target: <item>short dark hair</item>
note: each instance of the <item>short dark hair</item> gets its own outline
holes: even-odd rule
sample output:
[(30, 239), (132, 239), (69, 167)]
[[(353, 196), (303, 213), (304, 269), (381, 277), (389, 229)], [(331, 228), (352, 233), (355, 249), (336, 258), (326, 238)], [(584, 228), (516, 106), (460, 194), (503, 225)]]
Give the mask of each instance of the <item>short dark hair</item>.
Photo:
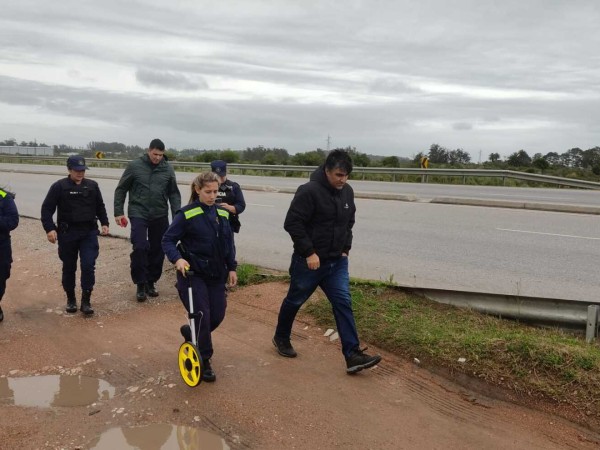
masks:
[(347, 150), (341, 149), (335, 149), (331, 150), (327, 156), (324, 166), (326, 170), (330, 171), (334, 169), (340, 169), (344, 171), (349, 175), (353, 169), (353, 164), (352, 159), (350, 155)]
[(165, 152), (165, 146), (163, 142), (159, 139), (154, 139), (150, 142), (149, 149), (154, 149)]

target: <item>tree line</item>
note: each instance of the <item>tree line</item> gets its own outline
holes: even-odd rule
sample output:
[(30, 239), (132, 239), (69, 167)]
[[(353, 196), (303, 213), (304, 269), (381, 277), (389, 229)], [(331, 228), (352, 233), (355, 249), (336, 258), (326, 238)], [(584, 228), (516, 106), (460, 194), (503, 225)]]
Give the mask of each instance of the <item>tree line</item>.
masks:
[[(553, 172), (557, 174), (564, 174), (566, 169), (573, 169), (577, 172), (568, 172), (570, 176), (584, 175), (588, 171), (600, 177), (600, 147), (597, 146), (586, 150), (572, 148), (560, 154), (556, 152), (536, 153), (531, 156), (523, 149), (514, 152), (503, 160), (499, 153), (490, 153), (488, 159), (481, 164), (487, 168), (524, 170), (528, 171)], [(242, 150), (222, 149), (195, 149), (191, 148), (180, 150), (170, 148), (165, 152), (170, 160), (205, 162), (221, 159), (231, 163), (239, 163), (269, 165), (285, 165), (316, 166), (322, 164), (328, 151), (320, 148), (290, 155), (285, 148), (257, 146)], [(354, 147), (345, 148), (352, 156), (355, 166), (360, 167), (418, 167), (422, 157), (427, 156), (431, 167), (454, 167), (461, 168), (478, 167), (472, 161), (469, 153), (460, 148), (451, 150), (434, 142), (427, 151), (419, 152), (411, 158), (373, 155), (360, 152)], [(84, 149), (62, 144), (53, 146), (54, 155), (77, 153), (93, 158), (97, 152), (102, 152), (106, 157), (113, 158), (133, 159), (145, 153), (147, 148), (136, 145), (128, 145), (117, 142), (90, 141)], [(0, 146), (13, 146), (38, 147), (47, 145), (34, 141), (18, 143), (16, 139), (12, 138), (0, 142)]]

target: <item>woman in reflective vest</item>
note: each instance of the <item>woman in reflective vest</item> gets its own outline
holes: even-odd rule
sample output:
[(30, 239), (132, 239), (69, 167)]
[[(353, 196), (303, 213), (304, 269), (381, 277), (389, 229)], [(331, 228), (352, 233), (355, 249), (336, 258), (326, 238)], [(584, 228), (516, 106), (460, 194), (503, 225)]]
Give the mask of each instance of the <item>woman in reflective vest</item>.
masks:
[[(237, 282), (235, 251), (232, 232), (229, 221), (229, 213), (215, 204), (219, 186), (217, 174), (210, 172), (206, 172), (196, 176), (191, 185), (191, 195), (189, 204), (178, 211), (162, 240), (162, 247), (169, 261), (175, 265), (177, 272), (177, 288), (182, 303), (189, 312), (188, 288), (190, 281), (192, 286), (194, 311), (202, 313), (201, 318), (195, 318), (195, 325), (198, 335), (198, 349), (204, 362), (203, 381), (213, 382), (217, 379), (210, 362), (213, 355), (211, 334), (224, 319), (226, 307), (226, 283), (230, 286), (235, 286)], [(189, 325), (183, 325), (180, 330), (186, 340), (191, 340), (191, 331)], [(192, 275), (188, 274), (188, 270), (192, 270)]]
[[(5, 190), (0, 187), (0, 303), (5, 292), (7, 279), (10, 277), (11, 266), (13, 261), (12, 256), (12, 252), (10, 232), (18, 226), (19, 220), (19, 214), (14, 199), (14, 194)], [(0, 305), (0, 323), (4, 318), (4, 314)]]

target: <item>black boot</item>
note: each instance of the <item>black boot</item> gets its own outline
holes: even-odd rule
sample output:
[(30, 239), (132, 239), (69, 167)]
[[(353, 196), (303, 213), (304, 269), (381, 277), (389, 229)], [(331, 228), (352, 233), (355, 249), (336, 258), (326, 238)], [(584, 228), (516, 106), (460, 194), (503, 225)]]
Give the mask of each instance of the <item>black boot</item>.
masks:
[(80, 309), (82, 313), (86, 315), (90, 315), (94, 314), (94, 310), (92, 309), (90, 304), (91, 298), (91, 294), (92, 290), (83, 290), (82, 293), (81, 307)]
[(66, 290), (67, 300), (67, 305), (65, 309), (67, 313), (76, 313), (77, 311), (77, 304), (74, 290), (68, 290), (67, 292)]
[(141, 283), (137, 284), (136, 298), (138, 302), (143, 302), (147, 299), (146, 292), (146, 283)]
[(153, 297), (157, 297), (159, 294), (155, 287), (155, 285), (153, 282), (150, 282), (146, 283), (146, 292), (148, 296)]

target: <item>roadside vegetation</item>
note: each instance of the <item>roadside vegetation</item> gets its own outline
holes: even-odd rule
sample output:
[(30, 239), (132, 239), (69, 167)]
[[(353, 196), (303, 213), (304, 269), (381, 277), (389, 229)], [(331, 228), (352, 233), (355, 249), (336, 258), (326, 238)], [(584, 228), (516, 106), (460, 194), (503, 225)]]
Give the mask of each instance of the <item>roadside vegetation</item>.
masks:
[[(352, 279), (351, 286), (356, 323), (362, 341), (399, 355), (405, 359), (453, 378), (458, 373), (503, 389), (509, 397), (534, 402), (543, 401), (559, 410), (566, 405), (569, 418), (587, 424), (600, 421), (600, 346), (597, 341), (592, 344), (586, 343), (584, 335), (553, 328), (536, 327), (438, 303), (387, 283), (363, 281)], [(319, 290), (316, 295), (303, 308), (303, 312), (309, 314), (321, 327), (336, 328), (329, 302)], [(240, 286), (268, 281), (287, 281), (287, 276), (268, 273), (254, 266), (242, 264), (239, 271)]]
[[(445, 369), (450, 373), (458, 372), (510, 390), (522, 397), (549, 400), (554, 403), (569, 405), (581, 415), (580, 419), (600, 419), (600, 344), (586, 344), (584, 336), (552, 328), (540, 328), (438, 303), (386, 284), (364, 282), (353, 280), (351, 288), (356, 321), (361, 339), (426, 366)], [(322, 326), (335, 327), (330, 305), (323, 295), (319, 300), (307, 303), (306, 310)]]
[[(356, 167), (413, 168), (419, 168), (425, 156), (428, 161), (429, 168), (442, 169), (468, 169), (511, 170), (599, 182), (600, 178), (600, 147), (596, 146), (585, 150), (575, 147), (560, 153), (554, 151), (530, 155), (526, 150), (521, 149), (504, 156), (494, 152), (487, 155), (480, 154), (477, 162), (473, 161), (471, 154), (460, 148), (450, 149), (434, 143), (427, 150), (419, 151), (410, 157), (384, 156), (363, 153), (351, 146), (346, 148), (351, 154)], [(269, 148), (258, 146), (241, 150), (223, 149), (179, 149), (170, 148), (165, 152), (170, 161), (183, 162), (205, 163), (207, 168), (211, 160), (220, 159), (237, 164), (251, 164), (267, 166), (319, 166), (324, 160), (328, 151), (320, 148), (290, 155), (285, 148)], [(52, 146), (55, 156), (65, 156), (76, 152), (88, 158), (88, 164), (122, 168), (122, 164), (112, 164), (98, 161), (97, 154), (102, 158), (130, 160), (139, 156), (145, 152), (145, 148), (138, 145), (127, 145), (115, 142), (92, 141), (84, 148), (74, 148), (64, 144)], [(490, 177), (436, 176), (428, 175), (428, 183), (477, 185), (536, 186), (543, 186), (539, 183)], [(356, 171), (350, 178), (378, 181), (407, 182), (421, 182), (421, 176), (414, 175), (365, 174)], [(271, 170), (261, 170), (243, 169), (244, 175), (306, 177), (307, 171), (284, 172), (275, 168)], [(0, 146), (37, 147), (46, 145), (41, 143), (23, 141), (19, 144), (15, 139), (7, 139), (0, 142)], [(177, 170), (198, 171), (197, 167), (178, 166)], [(32, 160), (22, 161), (37, 164), (48, 162)], [(239, 170), (230, 167), (230, 173), (237, 174)], [(0, 161), (5, 161), (0, 154)], [(381, 149), (386, 153), (390, 151)]]

